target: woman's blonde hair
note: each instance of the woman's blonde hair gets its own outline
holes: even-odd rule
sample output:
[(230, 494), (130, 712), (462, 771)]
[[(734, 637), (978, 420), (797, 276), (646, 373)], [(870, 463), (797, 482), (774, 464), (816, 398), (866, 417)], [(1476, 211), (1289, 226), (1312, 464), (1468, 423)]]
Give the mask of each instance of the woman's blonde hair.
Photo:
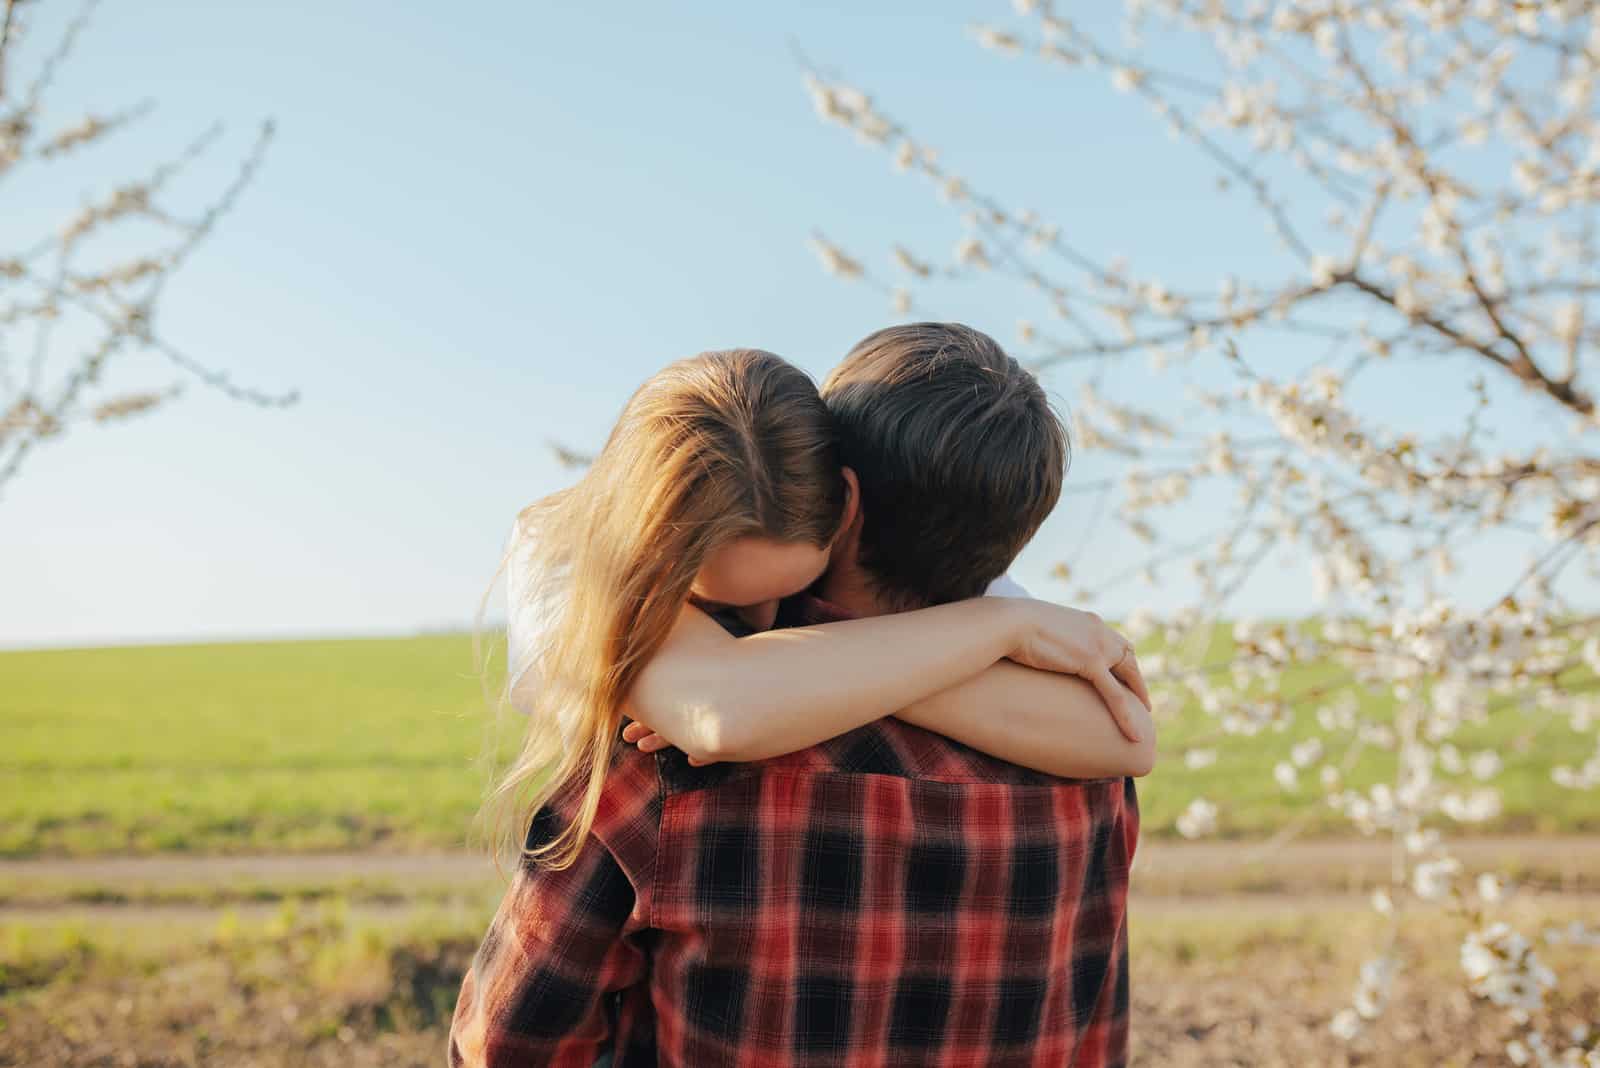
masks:
[[(709, 352), (668, 365), (633, 394), (602, 450), (576, 485), (536, 502), (519, 513), (517, 542), (529, 549), (530, 580), (520, 595), (552, 602), (527, 676), (535, 679), (528, 730), (520, 752), (490, 792), (483, 814), (498, 858), (516, 851), (557, 869), (571, 864), (594, 822), (604, 780), (615, 753), (624, 703), (640, 672), (667, 638), (708, 554), (736, 538), (751, 536), (826, 546), (835, 533), (844, 509), (845, 490), (829, 413), (808, 375), (769, 352), (741, 349)], [(532, 817), (559, 793), (576, 808), (559, 836), (528, 851), (524, 839)]]

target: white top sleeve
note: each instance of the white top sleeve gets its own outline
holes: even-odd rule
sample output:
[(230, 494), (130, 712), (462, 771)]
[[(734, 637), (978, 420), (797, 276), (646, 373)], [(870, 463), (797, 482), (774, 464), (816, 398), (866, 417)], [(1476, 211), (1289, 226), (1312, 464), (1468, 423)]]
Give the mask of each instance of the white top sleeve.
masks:
[[(551, 642), (561, 624), (565, 606), (566, 572), (560, 567), (551, 567), (549, 561), (540, 559), (537, 544), (521, 534), (519, 524), (514, 524), (506, 545), (511, 554), (506, 563), (507, 624), (506, 628), (508, 681), (510, 703), (522, 713), (532, 715), (536, 708), (526, 698), (530, 692), (549, 691), (551, 672), (547, 661)], [(575, 726), (574, 709), (564, 705), (553, 709), (556, 722), (568, 745), (572, 745)]]
[[(507, 624), (506, 628), (508, 684), (514, 688), (536, 664), (541, 646), (555, 624), (553, 599), (546, 595), (537, 595), (529, 586), (534, 581), (533, 546), (520, 537), (518, 526), (514, 524), (505, 545), (510, 554), (506, 564)], [(525, 714), (531, 710), (518, 706)]]
[(1008, 571), (990, 584), (984, 595), (988, 596), (1020, 598), (1030, 598), (1031, 594), (1010, 576)]

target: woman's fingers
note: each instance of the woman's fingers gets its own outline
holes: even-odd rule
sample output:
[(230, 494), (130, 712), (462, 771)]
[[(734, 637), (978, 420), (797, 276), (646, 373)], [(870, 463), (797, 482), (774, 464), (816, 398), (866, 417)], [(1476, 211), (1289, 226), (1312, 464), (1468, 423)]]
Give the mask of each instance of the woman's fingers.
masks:
[(1142, 739), (1134, 718), (1135, 712), (1131, 703), (1136, 699), (1131, 691), (1121, 683), (1111, 671), (1102, 668), (1092, 673), (1089, 678), (1106, 705), (1119, 730), (1130, 742), (1137, 743)]
[(1126, 655), (1112, 667), (1112, 673), (1140, 699), (1148, 710), (1153, 711), (1153, 704), (1135, 654), (1130, 647)]
[[(623, 737), (626, 742), (636, 744), (641, 752), (652, 753), (671, 748), (672, 744), (664, 737), (656, 733), (644, 724), (635, 721), (630, 723), (624, 728)], [(703, 766), (716, 761), (700, 760), (690, 757), (687, 761), (694, 766)]]

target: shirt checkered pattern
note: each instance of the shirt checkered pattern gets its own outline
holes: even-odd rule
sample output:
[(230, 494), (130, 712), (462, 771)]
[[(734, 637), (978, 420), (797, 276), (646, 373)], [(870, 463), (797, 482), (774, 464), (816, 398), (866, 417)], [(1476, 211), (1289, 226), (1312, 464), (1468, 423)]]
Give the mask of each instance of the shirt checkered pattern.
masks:
[[(449, 1064), (478, 1066), (807, 1068), (811, 1066), (1108, 1066), (1126, 1063), (1129, 1007), (1126, 900), (1139, 819), (1132, 779), (1064, 780), (1014, 766), (898, 720), (885, 719), (797, 753), (764, 762), (693, 768), (676, 750), (649, 755), (621, 746), (594, 827), (573, 867), (557, 872), (526, 864), (517, 871), (463, 982), (450, 1034)], [(564, 796), (534, 818), (528, 842), (549, 841), (573, 801)], [(839, 618), (813, 603), (809, 619)]]

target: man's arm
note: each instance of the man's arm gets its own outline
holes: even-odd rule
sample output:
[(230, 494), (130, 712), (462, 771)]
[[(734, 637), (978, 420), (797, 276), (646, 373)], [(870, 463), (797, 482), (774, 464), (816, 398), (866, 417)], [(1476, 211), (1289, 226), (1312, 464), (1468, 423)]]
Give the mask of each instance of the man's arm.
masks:
[[(523, 860), (464, 979), (450, 1029), (448, 1052), (450, 1068), (493, 1068), (497, 1066), (589, 1068), (614, 1042), (604, 1006), (605, 995), (642, 982), (647, 972), (647, 959), (624, 933), (635, 902), (635, 889), (615, 857), (591, 834), (571, 867), (555, 872)], [(530, 843), (552, 840), (561, 828), (548, 808), (535, 817)]]
[(1097, 690), (1082, 679), (1002, 662), (897, 714), (898, 718), (955, 739), (1000, 759), (1064, 777), (1144, 776), (1152, 770), (1156, 755), (1156, 728), (1149, 709), (1130, 694), (1129, 706), (1140, 740), (1130, 742), (1111, 718)]

